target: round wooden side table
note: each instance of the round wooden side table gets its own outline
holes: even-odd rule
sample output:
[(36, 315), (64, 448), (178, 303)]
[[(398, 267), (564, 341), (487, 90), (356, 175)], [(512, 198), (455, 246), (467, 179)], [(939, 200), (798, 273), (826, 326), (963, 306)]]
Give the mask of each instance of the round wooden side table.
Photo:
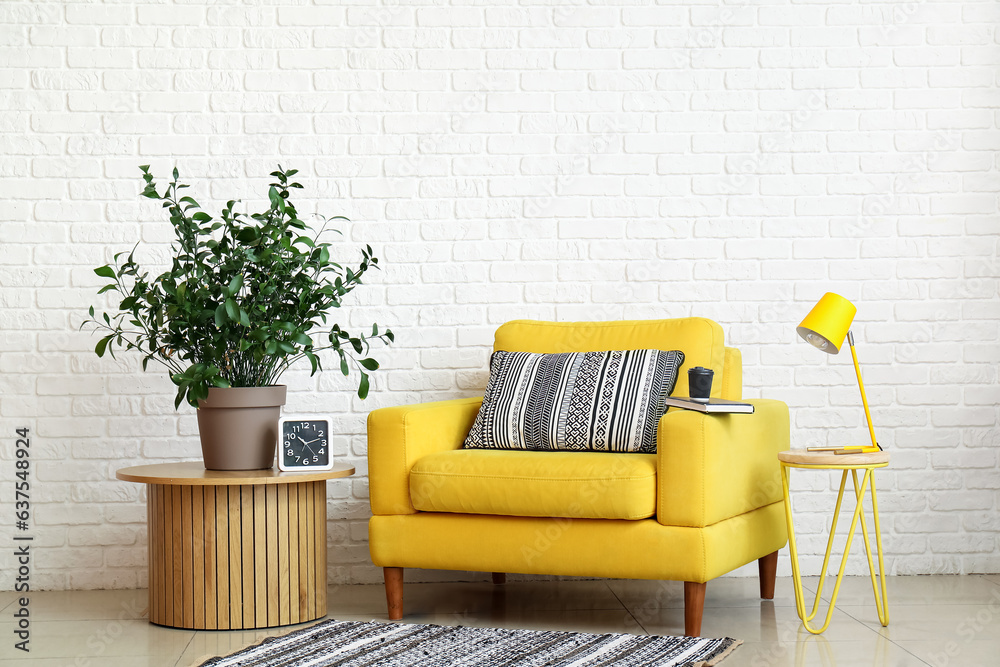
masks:
[[(780, 465), (797, 613), (807, 631), (813, 634), (821, 634), (829, 626), (845, 571), (847, 559), (857, 525), (860, 522), (878, 617), (883, 627), (889, 624), (884, 562), (874, 475), (874, 469), (888, 467), (890, 454), (884, 451), (839, 455), (828, 452), (801, 450), (789, 450), (778, 453)], [(815, 599), (811, 612), (806, 613), (792, 517), (789, 482), (791, 468), (842, 471), (839, 491)], [(852, 477), (856, 504), (835, 585), (823, 625), (817, 628), (809, 623), (817, 614), (832, 550), (847, 479), (849, 471)], [(875, 538), (877, 548), (878, 576), (875, 571), (868, 532), (866, 527), (863, 506), (866, 490), (870, 487)], [(865, 472), (859, 485), (858, 470)]]
[(149, 621), (158, 625), (190, 629), (250, 629), (296, 624), (326, 616), (326, 480), (353, 475), (355, 468), (341, 464), (328, 471), (281, 472), (276, 469), (237, 471), (207, 471), (201, 462), (181, 462), (124, 468), (116, 472), (117, 479), (148, 484)]

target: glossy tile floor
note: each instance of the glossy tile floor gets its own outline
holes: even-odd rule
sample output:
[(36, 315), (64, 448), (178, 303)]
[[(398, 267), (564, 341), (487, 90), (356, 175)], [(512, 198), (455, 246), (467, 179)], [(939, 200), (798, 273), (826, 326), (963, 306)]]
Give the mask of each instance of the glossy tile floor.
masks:
[[(813, 665), (974, 667), (1000, 665), (1000, 575), (890, 577), (888, 583), (891, 623), (883, 629), (877, 621), (869, 578), (845, 579), (831, 625), (822, 637), (806, 634), (796, 617), (791, 579), (779, 578), (774, 601), (760, 601), (756, 578), (722, 578), (708, 585), (702, 635), (736, 637), (745, 643), (721, 664), (725, 667), (757, 667)], [(0, 593), (0, 666), (27, 665), (42, 667), (185, 667), (302, 626), (255, 631), (186, 631), (153, 626), (145, 620), (146, 590), (128, 591), (32, 592), (30, 598), (31, 627), (30, 654), (14, 650), (14, 593)], [(565, 580), (549, 582), (513, 582), (495, 587), (490, 583), (456, 583), (406, 584), (406, 622), (602, 632), (683, 634), (683, 587), (680, 583), (614, 580)], [(386, 619), (382, 586), (330, 586), (329, 619)], [(823, 595), (828, 599), (832, 577)], [(807, 583), (814, 592), (817, 579)]]

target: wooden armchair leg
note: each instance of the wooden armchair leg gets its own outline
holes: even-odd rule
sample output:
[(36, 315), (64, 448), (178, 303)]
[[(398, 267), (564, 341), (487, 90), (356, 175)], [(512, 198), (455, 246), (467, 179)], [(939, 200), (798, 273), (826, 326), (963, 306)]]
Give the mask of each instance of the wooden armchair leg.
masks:
[(707, 583), (684, 582), (685, 624), (685, 635), (695, 637), (700, 636), (701, 632), (701, 627), (704, 605)]
[(760, 587), (760, 595), (762, 599), (772, 600), (774, 597), (778, 556), (778, 551), (776, 551), (758, 559)]
[(505, 584), (506, 580), (506, 574), (501, 572), (492, 572), (492, 581), (494, 585), (500, 585)]
[(398, 620), (402, 619), (403, 613), (403, 568), (399, 567), (385, 567), (383, 570), (387, 603), (388, 616), (390, 620)]

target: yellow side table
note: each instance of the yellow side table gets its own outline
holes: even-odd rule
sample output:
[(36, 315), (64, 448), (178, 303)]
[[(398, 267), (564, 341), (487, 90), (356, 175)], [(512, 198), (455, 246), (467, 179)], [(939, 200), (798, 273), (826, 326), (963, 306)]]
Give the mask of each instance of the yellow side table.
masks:
[[(777, 454), (780, 464), (797, 612), (805, 627), (811, 634), (820, 634), (826, 630), (830, 622), (844, 574), (856, 527), (860, 521), (878, 617), (883, 627), (889, 624), (884, 565), (877, 500), (873, 471), (888, 466), (890, 453), (884, 451), (854, 454), (838, 455), (827, 452), (812, 452), (804, 450), (789, 450)], [(815, 600), (811, 612), (806, 615), (803, 591), (796, 547), (789, 490), (790, 468), (822, 470), (841, 470), (842, 474), (837, 501)], [(817, 613), (832, 549), (849, 470), (852, 476), (856, 500), (856, 504), (835, 586), (824, 623), (821, 628), (814, 628), (810, 623)], [(870, 485), (878, 565), (878, 576), (875, 571), (863, 509), (865, 491)], [(865, 470), (859, 486), (858, 470)]]

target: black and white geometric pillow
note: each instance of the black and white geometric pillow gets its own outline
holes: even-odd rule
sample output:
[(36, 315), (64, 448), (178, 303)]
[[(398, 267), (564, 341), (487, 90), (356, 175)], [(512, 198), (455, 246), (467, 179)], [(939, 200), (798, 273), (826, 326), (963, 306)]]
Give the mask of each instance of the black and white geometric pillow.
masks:
[(632, 452), (652, 453), (656, 451), (656, 428), (666, 409), (663, 399), (672, 392), (684, 357), (683, 351), (635, 350), (548, 354), (521, 352), (497, 351), (491, 357), (489, 378), (482, 406), (464, 444), (466, 448)]

